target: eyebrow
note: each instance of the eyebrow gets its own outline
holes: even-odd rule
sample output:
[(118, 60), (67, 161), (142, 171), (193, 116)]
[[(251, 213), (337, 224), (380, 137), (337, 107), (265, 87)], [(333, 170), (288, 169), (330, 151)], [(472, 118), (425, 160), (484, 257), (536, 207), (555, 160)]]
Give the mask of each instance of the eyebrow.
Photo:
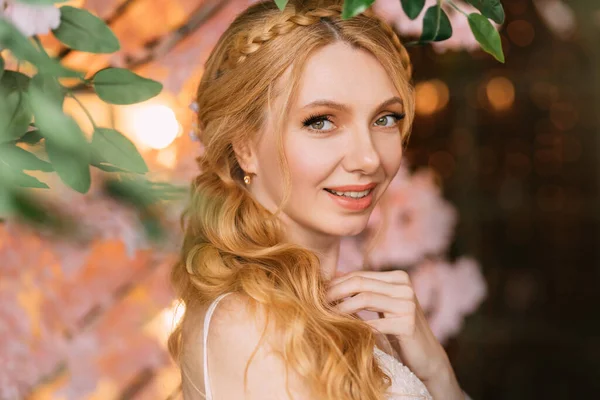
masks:
[[(349, 112), (352, 110), (349, 106), (329, 100), (322, 99), (324, 100), (317, 100), (307, 104), (301, 108), (304, 109), (319, 106), (328, 106), (345, 112)], [(398, 97), (392, 97), (379, 105), (376, 109), (380, 109), (390, 105), (396, 103), (403, 105), (402, 99)]]

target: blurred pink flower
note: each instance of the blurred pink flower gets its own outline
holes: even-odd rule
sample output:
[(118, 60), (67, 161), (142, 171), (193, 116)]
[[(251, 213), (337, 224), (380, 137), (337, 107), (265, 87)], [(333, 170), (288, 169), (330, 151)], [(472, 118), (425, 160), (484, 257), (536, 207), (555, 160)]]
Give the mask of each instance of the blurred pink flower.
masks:
[(93, 244), (99, 240), (104, 241), (110, 241), (115, 240), (123, 243), (127, 255), (130, 260), (134, 259), (138, 250), (150, 248), (151, 244), (143, 231), (140, 219), (135, 209), (123, 204), (105, 195), (94, 186), (101, 185), (102, 180), (94, 175), (95, 180), (92, 187), (88, 193), (84, 194), (77, 193), (63, 184), (54, 176), (46, 182), (54, 189), (39, 194), (39, 201), (51, 206), (75, 221), (81, 230), (75, 238), (57, 236), (41, 228), (35, 228), (9, 219), (5, 225), (14, 235), (37, 235), (52, 245), (52, 250), (60, 260), (62, 270), (67, 276), (71, 276), (87, 262)]
[(26, 36), (40, 35), (47, 34), (50, 30), (58, 28), (60, 24), (60, 9), (51, 5), (34, 5), (22, 3), (12, 0), (0, 0), (0, 17), (3, 17), (13, 24)]
[(442, 197), (441, 190), (435, 180), (434, 172), (429, 169), (422, 169), (411, 176), (405, 166), (403, 165), (373, 212), (369, 221), (369, 228), (376, 230), (382, 225), (380, 234), (368, 256), (373, 269), (381, 269), (386, 266), (403, 267), (408, 267), (418, 262), (428, 255), (438, 255), (445, 251), (450, 243), (457, 218), (457, 213), (454, 207)]
[[(378, 0), (373, 5), (375, 12), (385, 20), (393, 25), (401, 36), (420, 37), (422, 30), (423, 18), (427, 9), (436, 4), (436, 0), (426, 0), (425, 5), (419, 16), (414, 20), (410, 20), (403, 11), (400, 1), (396, 0)], [(448, 50), (459, 50), (464, 49), (470, 51), (478, 49), (479, 45), (475, 39), (471, 31), (466, 17), (450, 6), (444, 3), (443, 8), (450, 20), (453, 31), (452, 37), (444, 41), (431, 43), (433, 47), (437, 52), (442, 53)], [(462, 10), (468, 14), (475, 12), (480, 13), (474, 7), (459, 0), (453, 2)], [(498, 25), (491, 21), (492, 24), (497, 27)]]
[(443, 261), (427, 261), (416, 268), (411, 272), (411, 280), (417, 297), (422, 308), (428, 315), (428, 321), (433, 332), (442, 344), (449, 338), (457, 334), (460, 330), (465, 316), (475, 311), (486, 296), (487, 288), (485, 280), (476, 261), (467, 257), (461, 257), (453, 266)]
[(53, 329), (53, 322), (41, 315), (39, 319), (32, 318), (32, 315), (23, 308), (23, 301), (27, 301), (25, 292), (32, 289), (23, 285), (24, 278), (19, 280), (12, 280), (4, 285), (0, 285), (0, 365), (0, 399), (7, 399), (25, 398), (30, 388), (43, 376), (50, 374), (60, 360), (60, 354), (64, 347), (64, 339), (61, 334)]
[(559, 37), (564, 40), (569, 39), (575, 33), (577, 26), (576, 14), (571, 6), (561, 0), (533, 0), (534, 7), (548, 27)]

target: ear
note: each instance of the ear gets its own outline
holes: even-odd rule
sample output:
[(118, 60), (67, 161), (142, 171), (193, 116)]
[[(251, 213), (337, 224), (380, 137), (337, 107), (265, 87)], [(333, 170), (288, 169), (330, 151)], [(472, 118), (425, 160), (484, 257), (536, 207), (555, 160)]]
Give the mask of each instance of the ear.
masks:
[(232, 145), (234, 151), (238, 162), (243, 171), (247, 173), (256, 174), (258, 168), (256, 152), (255, 148), (250, 143), (244, 142), (246, 143), (238, 143)]

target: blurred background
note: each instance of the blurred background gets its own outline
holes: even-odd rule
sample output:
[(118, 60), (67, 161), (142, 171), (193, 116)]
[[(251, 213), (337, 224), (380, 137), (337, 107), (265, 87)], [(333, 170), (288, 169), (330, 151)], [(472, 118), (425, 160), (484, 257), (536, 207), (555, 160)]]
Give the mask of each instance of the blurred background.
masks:
[[(600, 390), (600, 290), (600, 192), (599, 132), (600, 88), (600, 3), (590, 0), (502, 0), (507, 17), (500, 30), (506, 61), (503, 65), (479, 49), (462, 15), (448, 11), (455, 32), (449, 41), (409, 49), (415, 69), (417, 114), (403, 169), (389, 195), (396, 206), (386, 238), (374, 254), (379, 268), (410, 268), (419, 298), (426, 308), (435, 332), (446, 348), (463, 388), (475, 399), (563, 399), (596, 397)], [(50, 196), (89, 228), (89, 235), (77, 242), (59, 240), (10, 219), (0, 225), (0, 399), (178, 399), (179, 373), (166, 351), (166, 338), (180, 313), (169, 285), (168, 272), (178, 252), (180, 204), (170, 209), (170, 233), (164, 246), (155, 247), (138, 232), (135, 214), (94, 190), (83, 196), (55, 181)], [(41, 37), (43, 45), (69, 67), (94, 71), (110, 65), (124, 67), (163, 83), (166, 90), (153, 100), (133, 106), (113, 106), (84, 93), (79, 96), (99, 124), (119, 128), (138, 146), (154, 177), (187, 185), (198, 172), (194, 159), (203, 150), (190, 134), (195, 119), (189, 108), (207, 56), (219, 37), (236, 15), (255, 1), (243, 0), (89, 0), (69, 2), (104, 18), (121, 41), (121, 50), (111, 56), (70, 51), (50, 36)], [(419, 35), (421, 22), (406, 19), (397, 0), (376, 0), (375, 10), (407, 40)], [(351, 269), (358, 243), (351, 238), (344, 242), (341, 266)], [(64, 105), (83, 127), (90, 123), (69, 100)]]

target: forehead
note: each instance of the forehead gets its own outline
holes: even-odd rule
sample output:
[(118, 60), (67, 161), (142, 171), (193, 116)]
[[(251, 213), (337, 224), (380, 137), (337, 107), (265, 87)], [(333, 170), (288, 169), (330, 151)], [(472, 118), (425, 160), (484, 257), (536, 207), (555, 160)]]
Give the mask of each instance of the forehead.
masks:
[[(325, 99), (338, 101), (358, 108), (365, 107), (370, 108), (393, 96), (400, 96), (387, 72), (377, 59), (367, 50), (352, 47), (348, 44), (343, 42), (337, 42), (318, 49), (309, 56), (304, 66), (300, 79), (297, 96), (292, 108), (299, 108), (315, 100)], [(281, 92), (283, 85), (289, 84), (291, 70), (290, 66), (282, 76), (277, 85), (277, 93)]]

